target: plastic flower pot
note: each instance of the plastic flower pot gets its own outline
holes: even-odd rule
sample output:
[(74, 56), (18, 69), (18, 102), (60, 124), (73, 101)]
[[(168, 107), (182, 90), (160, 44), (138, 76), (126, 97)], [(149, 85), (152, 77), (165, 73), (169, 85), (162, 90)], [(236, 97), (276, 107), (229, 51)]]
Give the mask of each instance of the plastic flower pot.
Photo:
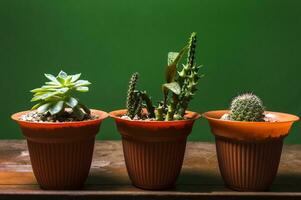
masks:
[(187, 136), (190, 134), (195, 120), (201, 116), (194, 112), (187, 112), (186, 116), (188, 120), (170, 121), (156, 121), (134, 120), (121, 119), (120, 117), (126, 113), (126, 110), (118, 110), (110, 113), (110, 116), (115, 119), (118, 131), (119, 131), (122, 137), (123, 151), (128, 174), (133, 184), (137, 187), (149, 190), (161, 190), (172, 187), (174, 185), (181, 170), (185, 152)]
[(12, 119), (16, 121), (21, 128), (23, 133), (26, 138), (31, 162), (34, 174), (41, 188), (46, 189), (60, 190), (67, 189), (77, 189), (83, 187), (85, 181), (88, 176), (92, 159), (95, 140), (95, 137), (99, 130), (101, 122), (109, 115), (103, 111), (91, 110), (91, 113), (100, 117), (96, 119), (76, 122), (60, 122), (56, 123), (50, 122), (29, 122), (20, 120), (20, 116), (30, 111), (20, 112), (12, 115)]
[(205, 112), (203, 115), (208, 120), (211, 127), (211, 131), (215, 135), (217, 156), (221, 175), (225, 183), (229, 188), (240, 191), (265, 191), (269, 189), (277, 173), (283, 145), (283, 140), (288, 134), (293, 122), (297, 121), (299, 118), (296, 116), (288, 114), (275, 112), (266, 112), (274, 116), (277, 121), (275, 122), (249, 122), (222, 120), (219, 118), (230, 111), (224, 110)]

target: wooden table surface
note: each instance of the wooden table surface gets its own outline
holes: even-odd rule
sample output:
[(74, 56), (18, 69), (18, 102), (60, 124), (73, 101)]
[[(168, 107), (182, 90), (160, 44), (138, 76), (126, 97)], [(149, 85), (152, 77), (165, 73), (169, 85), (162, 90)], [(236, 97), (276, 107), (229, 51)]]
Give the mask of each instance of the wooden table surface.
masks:
[(162, 199), (166, 200), (171, 199), (223, 199), (221, 200), (234, 199), (301, 199), (301, 145), (285, 145), (283, 151), (279, 169), (277, 177), (270, 191), (257, 193), (255, 192), (236, 192), (225, 188), (219, 173), (214, 144), (210, 143), (196, 142), (188, 142), (186, 153), (182, 170), (175, 187), (166, 191), (145, 191), (132, 186), (127, 174), (124, 161), (121, 143), (120, 141), (101, 141), (96, 143), (90, 175), (83, 190), (71, 191), (46, 191), (40, 189), (33, 175), (25, 140), (2, 140), (0, 143), (0, 199), (41, 199), (45, 200), (50, 199), (133, 199)]

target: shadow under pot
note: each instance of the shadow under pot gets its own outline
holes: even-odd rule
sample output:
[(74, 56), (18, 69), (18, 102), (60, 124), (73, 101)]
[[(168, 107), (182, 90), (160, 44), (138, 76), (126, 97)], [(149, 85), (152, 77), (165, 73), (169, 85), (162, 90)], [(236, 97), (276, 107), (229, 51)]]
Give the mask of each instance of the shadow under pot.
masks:
[(277, 173), (283, 145), (283, 140), (288, 134), (293, 123), (299, 119), (297, 116), (283, 113), (273, 112), (266, 111), (277, 121), (273, 122), (250, 122), (225, 120), (219, 119), (226, 113), (230, 112), (226, 110), (220, 110), (218, 111), (212, 111), (204, 113), (203, 116), (208, 120), (211, 127), (211, 131), (215, 135), (217, 156), (221, 175), (226, 185), (233, 190), (244, 191), (265, 191), (269, 189), (273, 182)]
[(84, 183), (88, 176), (92, 159), (95, 140), (95, 137), (99, 130), (102, 121), (109, 115), (103, 111), (91, 110), (92, 115), (98, 115), (97, 119), (75, 122), (30, 122), (20, 120), (20, 117), (30, 111), (20, 112), (12, 115), (12, 119), (18, 123), (26, 139), (33, 171), (38, 183), (42, 189), (59, 190), (63, 190), (78, 189), (83, 187)]
[(190, 134), (195, 120), (201, 116), (194, 112), (187, 112), (185, 116), (188, 120), (168, 121), (155, 121), (131, 120), (119, 118), (128, 112), (125, 110), (118, 110), (110, 113), (110, 116), (115, 119), (118, 130), (122, 136), (123, 151), (128, 174), (133, 184), (137, 187), (149, 190), (161, 190), (173, 187), (181, 170), (186, 147), (187, 136)]

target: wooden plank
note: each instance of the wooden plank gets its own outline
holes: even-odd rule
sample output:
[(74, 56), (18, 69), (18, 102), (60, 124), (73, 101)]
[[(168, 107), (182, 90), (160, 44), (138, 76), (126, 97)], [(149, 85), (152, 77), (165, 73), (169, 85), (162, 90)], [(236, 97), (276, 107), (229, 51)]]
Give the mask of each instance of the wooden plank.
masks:
[(96, 142), (93, 160), (90, 175), (83, 190), (73, 191), (49, 191), (41, 190), (37, 184), (33, 175), (25, 140), (17, 141), (9, 140), (7, 141), (0, 141), (0, 199), (22, 199), (26, 198), (35, 199), (96, 199), (132, 199), (233, 199), (301, 199), (301, 145), (285, 145), (283, 151), (280, 165), (278, 175), (270, 191), (257, 193), (251, 192), (238, 192), (232, 191), (226, 188), (219, 174), (214, 144), (210, 143), (192, 142), (188, 143), (182, 171), (176, 186), (168, 191), (145, 191), (132, 186), (127, 174), (123, 156), (121, 142), (117, 141), (100, 141)]

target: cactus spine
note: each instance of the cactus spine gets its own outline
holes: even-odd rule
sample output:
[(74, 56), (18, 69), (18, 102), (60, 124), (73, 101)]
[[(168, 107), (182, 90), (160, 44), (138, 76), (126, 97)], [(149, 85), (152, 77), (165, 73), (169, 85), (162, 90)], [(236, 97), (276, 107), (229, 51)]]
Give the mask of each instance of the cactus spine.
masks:
[(257, 122), (264, 121), (264, 107), (262, 102), (260, 98), (255, 95), (250, 93), (246, 93), (235, 97), (231, 103), (231, 108), (230, 106), (231, 111), (229, 117), (231, 120), (238, 121), (252, 121)]

